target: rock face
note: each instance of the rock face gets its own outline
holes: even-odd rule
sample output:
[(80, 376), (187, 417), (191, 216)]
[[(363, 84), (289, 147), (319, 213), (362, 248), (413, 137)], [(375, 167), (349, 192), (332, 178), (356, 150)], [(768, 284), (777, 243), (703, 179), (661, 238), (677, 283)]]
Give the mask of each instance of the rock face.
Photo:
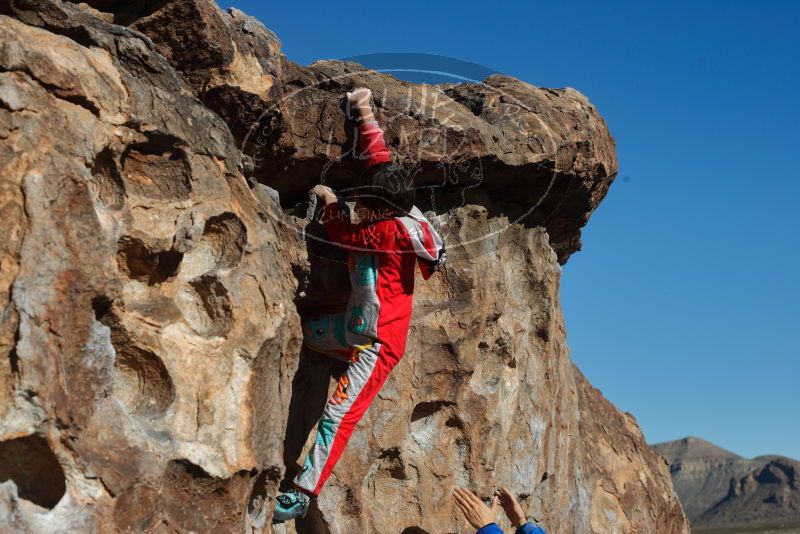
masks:
[[(485, 497), (493, 485), (507, 485), (550, 531), (564, 533), (686, 533), (689, 527), (673, 492), (666, 464), (649, 450), (633, 418), (610, 405), (570, 363), (558, 295), (560, 266), (579, 246), (580, 230), (617, 173), (613, 141), (597, 111), (577, 91), (540, 89), (501, 75), (481, 84), (418, 87), (346, 62), (321, 62), (304, 69), (284, 59), (275, 36), (254, 19), (200, 0), (66, 3), (55, 0), (0, 1), (0, 229), (6, 238), (0, 245), (0, 523), (20, 532), (266, 532), (278, 486), (289, 481), (307, 434), (324, 404), (337, 365), (301, 348), (300, 315), (318, 303), (319, 271), (338, 258), (291, 214), (311, 184), (323, 180), (342, 190), (356, 184), (360, 173), (340, 96), (355, 85), (371, 86), (389, 143), (423, 188), (420, 200), (445, 238), (450, 258), (445, 270), (418, 287), (407, 353), (359, 426), (331, 480), (305, 520), (275, 529), (280, 532), (463, 532), (451, 495), (453, 485), (466, 485)], [(266, 195), (262, 183), (279, 190), (283, 207)]]
[(800, 463), (794, 460), (773, 455), (747, 459), (698, 438), (688, 437), (680, 440), (653, 445), (652, 449), (668, 459), (675, 488), (693, 525), (703, 527), (740, 527), (754, 525), (800, 525)]
[(104, 22), (66, 3), (15, 4), (19, 20), (2, 16), (0, 26), (0, 102), (2, 246), (0, 354), (0, 416), (3, 441), (0, 445), (0, 523), (22, 532), (74, 532), (176, 529), (183, 531), (231, 530), (242, 523), (249, 503), (273, 494), (283, 468), (282, 429), (301, 340), (298, 315), (292, 303), (296, 286), (291, 267), (301, 253), (301, 242), (281, 228), (281, 214), (276, 205), (259, 205), (237, 167), (239, 155), (224, 121), (197, 101), (173, 69), (142, 35)]

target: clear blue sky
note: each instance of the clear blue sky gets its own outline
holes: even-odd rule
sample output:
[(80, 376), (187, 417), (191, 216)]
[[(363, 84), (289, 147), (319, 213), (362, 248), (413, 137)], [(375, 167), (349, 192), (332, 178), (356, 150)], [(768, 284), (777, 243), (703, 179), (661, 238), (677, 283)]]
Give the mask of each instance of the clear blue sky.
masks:
[(618, 407), (635, 415), (651, 443), (695, 434), (748, 457), (771, 452), (800, 458), (800, 248), (798, 239), (800, 190), (800, 90), (800, 2), (709, 2), (616, 2), (604, 8), (594, 2), (273, 2), (223, 1), (259, 18), (281, 38), (286, 56), (297, 62), (383, 52), (424, 52), (472, 61), (543, 87), (572, 86), (587, 95), (604, 115), (617, 142), (621, 173), (584, 232), (584, 248), (565, 265), (562, 296), (572, 356), (591, 381)]

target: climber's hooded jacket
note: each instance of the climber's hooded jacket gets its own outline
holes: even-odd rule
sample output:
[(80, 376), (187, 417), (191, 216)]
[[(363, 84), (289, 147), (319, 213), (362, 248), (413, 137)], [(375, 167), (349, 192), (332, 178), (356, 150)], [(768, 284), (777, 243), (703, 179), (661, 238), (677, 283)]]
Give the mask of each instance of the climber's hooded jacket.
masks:
[(428, 279), (446, 259), (442, 240), (433, 227), (416, 207), (406, 216), (355, 225), (348, 223), (349, 214), (337, 203), (326, 206), (323, 217), (326, 232), (332, 241), (347, 248), (350, 252), (351, 290), (347, 313), (345, 334), (348, 346), (358, 346), (374, 341), (380, 342), (389, 357), (398, 361), (404, 354), (409, 321), (411, 316), (415, 265), (419, 265), (423, 279)]

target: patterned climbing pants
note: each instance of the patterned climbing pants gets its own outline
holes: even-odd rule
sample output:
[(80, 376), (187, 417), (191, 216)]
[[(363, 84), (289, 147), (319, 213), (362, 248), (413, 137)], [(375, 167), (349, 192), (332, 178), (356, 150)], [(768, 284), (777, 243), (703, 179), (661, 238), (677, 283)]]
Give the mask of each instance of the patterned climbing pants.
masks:
[(341, 376), (335, 392), (329, 400), (317, 425), (315, 440), (303, 463), (301, 470), (294, 480), (295, 485), (316, 496), (328, 478), (341, 455), (355, 427), (386, 380), (391, 370), (397, 362), (383, 354), (379, 343), (349, 346), (345, 345), (343, 336), (345, 318), (342, 313), (313, 318), (304, 324), (306, 346), (318, 352), (349, 362), (346, 372)]

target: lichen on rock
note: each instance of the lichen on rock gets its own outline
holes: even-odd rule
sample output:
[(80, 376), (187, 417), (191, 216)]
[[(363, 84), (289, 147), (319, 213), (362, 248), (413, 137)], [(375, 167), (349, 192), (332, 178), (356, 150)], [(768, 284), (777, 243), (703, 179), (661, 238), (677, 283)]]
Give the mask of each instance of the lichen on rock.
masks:
[[(352, 137), (341, 105), (344, 92), (362, 84), (372, 88), (387, 140), (425, 192), (419, 200), (447, 240), (449, 262), (443, 271), (418, 288), (407, 353), (360, 424), (328, 485), (306, 519), (285, 527), (288, 532), (456, 532), (461, 522), (450, 494), (454, 485), (468, 486), (484, 496), (498, 484), (518, 494), (527, 511), (555, 533), (689, 532), (664, 462), (649, 450), (633, 418), (608, 404), (570, 362), (559, 299), (560, 266), (580, 247), (580, 230), (606, 193), (617, 171), (613, 139), (597, 110), (578, 91), (541, 89), (506, 76), (494, 75), (480, 84), (414, 85), (348, 62), (323, 61), (304, 68), (285, 59), (275, 34), (238, 10), (222, 11), (209, 0), (64, 3), (58, 0), (0, 1), (0, 364), (0, 522), (20, 532), (268, 532), (276, 491), (287, 479), (324, 402), (337, 365), (302, 349), (301, 315), (319, 304), (319, 283), (333, 284), (310, 231), (293, 212), (320, 178), (339, 189), (356, 185), (362, 164), (352, 157)], [(281, 205), (250, 187), (257, 181), (280, 192)]]

